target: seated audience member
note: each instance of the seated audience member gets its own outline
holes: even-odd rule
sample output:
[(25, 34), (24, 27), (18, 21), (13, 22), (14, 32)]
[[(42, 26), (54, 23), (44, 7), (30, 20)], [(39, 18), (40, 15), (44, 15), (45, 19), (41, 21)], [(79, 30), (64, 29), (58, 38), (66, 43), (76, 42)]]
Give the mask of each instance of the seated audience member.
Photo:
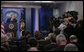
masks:
[(69, 19), (74, 18), (76, 22), (78, 20), (78, 16), (77, 18), (78, 12), (74, 11), (68, 11), (67, 14), (67, 18)]
[(39, 45), (38, 49), (41, 51), (44, 51), (46, 49), (44, 48), (48, 43), (49, 42), (44, 39), (39, 39), (41, 40), (38, 40)]
[(56, 28), (57, 29), (53, 32), (55, 36), (59, 34), (60, 34), (60, 29)]
[(17, 44), (13, 44), (15, 45), (10, 45), (10, 51), (19, 51)]
[(24, 30), (26, 31), (23, 31), (22, 35), (24, 36), (20, 38), (25, 40), (23, 41), (26, 41), (26, 43), (31, 36), (31, 32), (28, 30)]
[(79, 39), (80, 41), (78, 42), (82, 43), (83, 41), (83, 20), (79, 20), (76, 26), (75, 30), (75, 34)]
[(70, 37), (70, 41), (73, 45), (74, 44), (80, 49), (78, 42), (78, 38), (74, 35), (71, 35)]
[(26, 42), (22, 41), (19, 41), (18, 51), (27, 51), (28, 47)]
[(79, 41), (77, 42), (79, 43), (81, 48), (80, 48), (82, 52), (84, 46), (83, 39), (84, 38), (83, 34), (84, 36), (83, 31), (83, 20), (79, 20), (77, 23), (75, 30), (75, 34), (77, 37)]
[(47, 43), (48, 44), (52, 43), (50, 41), (50, 39), (53, 33), (49, 33), (47, 37), (45, 37), (45, 40)]
[(6, 47), (2, 46), (1, 47), (1, 51), (8, 51), (8, 49)]
[[(69, 19), (69, 23), (68, 23), (66, 28), (64, 29), (64, 33), (66, 33), (68, 38), (70, 37), (70, 35), (74, 34), (74, 30), (75, 30), (74, 26), (72, 24), (74, 23), (70, 20)], [(72, 29), (73, 29), (73, 30), (72, 31)]]
[(33, 47), (28, 50), (29, 51), (38, 51), (38, 49)]
[(50, 39), (53, 34), (54, 33), (49, 33), (47, 37), (45, 37), (45, 40), (50, 40)]
[(57, 47), (53, 49), (50, 50), (52, 51), (64, 51), (64, 48), (67, 42), (66, 37), (62, 34), (60, 34), (56, 36), (56, 43), (58, 47)]
[(9, 40), (8, 36), (4, 35), (5, 36), (1, 37), (1, 46), (2, 50), (6, 51), (10, 51), (9, 44), (8, 40)]
[(26, 51), (38, 51), (38, 43), (36, 39), (34, 38), (30, 38), (28, 42), (29, 46), (29, 49)]
[(24, 33), (24, 34), (26, 38), (32, 33), (28, 30), (26, 30)]
[(78, 19), (78, 12), (76, 11), (70, 11), (69, 13), (72, 15), (76, 22)]
[(73, 17), (71, 13), (71, 11), (68, 11), (66, 14), (68, 19), (74, 18)]
[(8, 32), (6, 35), (10, 38), (8, 39), (12, 39), (12, 33)]
[(74, 35), (71, 35), (70, 38), (70, 42), (73, 43), (77, 43), (78, 42), (78, 38)]
[(57, 47), (55, 37), (53, 33), (51, 33), (50, 41), (51, 43), (45, 46), (44, 47), (46, 51), (47, 49), (47, 51)]
[(66, 45), (64, 49), (64, 51), (78, 51), (78, 49), (76, 45), (74, 44), (69, 43), (69, 44)]
[(23, 37), (27, 38), (29, 34), (30, 36), (31, 32), (28, 30), (24, 30), (22, 33), (22, 37)]
[(40, 32), (36, 30), (34, 33), (36, 39), (39, 40), (43, 38), (43, 36)]
[[(8, 42), (9, 42), (9, 46), (13, 44), (13, 38), (16, 38), (12, 36), (12, 33), (8, 32), (6, 35), (9, 37)], [(10, 47), (10, 49), (11, 49), (11, 48)]]

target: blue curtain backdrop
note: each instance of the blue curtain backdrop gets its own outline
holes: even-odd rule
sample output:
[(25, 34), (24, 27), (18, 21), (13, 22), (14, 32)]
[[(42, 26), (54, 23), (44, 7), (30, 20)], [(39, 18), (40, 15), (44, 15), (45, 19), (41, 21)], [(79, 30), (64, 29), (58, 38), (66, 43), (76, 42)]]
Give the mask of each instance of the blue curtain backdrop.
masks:
[[(46, 14), (49, 19), (53, 14), (53, 10), (52, 9), (48, 10), (43, 7), (39, 8), (39, 29), (40, 31), (43, 25), (44, 26), (48, 26), (45, 24), (44, 14), (45, 16)], [(45, 33), (42, 34), (46, 35), (45, 34)], [(49, 27), (47, 27), (47, 28), (48, 28)], [(45, 30), (46, 30), (46, 29), (45, 28)], [(42, 33), (41, 31), (40, 32)]]
[(35, 8), (31, 8), (31, 24), (32, 28), (31, 26), (32, 37), (34, 37), (35, 27)]
[(19, 25), (21, 16), (22, 8), (2, 8), (2, 19), (4, 23), (5, 24), (7, 20), (8, 17), (7, 16), (11, 16), (9, 15), (6, 16), (6, 14), (8, 11), (13, 11), (17, 13), (18, 14), (16, 18), (17, 20), (18, 27), (17, 34), (17, 39), (21, 38), (20, 37)]

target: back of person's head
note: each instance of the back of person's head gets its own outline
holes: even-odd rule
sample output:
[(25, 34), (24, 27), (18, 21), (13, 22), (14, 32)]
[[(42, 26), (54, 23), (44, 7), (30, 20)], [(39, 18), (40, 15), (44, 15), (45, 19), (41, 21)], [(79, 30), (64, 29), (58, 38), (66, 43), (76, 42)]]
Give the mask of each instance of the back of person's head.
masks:
[(55, 18), (55, 21), (54, 19), (53, 24), (55, 27), (56, 29), (60, 24), (60, 20), (59, 20)]
[(25, 33), (25, 35), (27, 35), (31, 33), (29, 30), (26, 30)]
[(53, 37), (53, 33), (49, 33), (48, 36), (50, 39), (52, 35)]
[(69, 44), (66, 45), (64, 49), (64, 51), (78, 51), (78, 47), (74, 44), (69, 43)]
[(56, 38), (55, 40), (56, 36), (57, 35), (53, 34), (50, 39), (52, 43), (53, 42), (56, 43)]
[(75, 35), (72, 35), (69, 37), (70, 41), (71, 42), (73, 42), (77, 43), (78, 39)]
[(83, 20), (79, 20), (77, 24), (79, 28), (80, 27), (83, 27)]
[(71, 17), (72, 15), (71, 11), (68, 11), (67, 14), (68, 17)]
[(1, 51), (9, 51), (6, 47), (2, 46), (1, 47)]
[(56, 36), (56, 43), (60, 45), (62, 43), (66, 44), (66, 40), (67, 41), (65, 36), (66, 35), (60, 34)]
[(10, 40), (12, 38), (12, 34), (8, 32), (6, 35), (9, 37)]
[(18, 41), (19, 47), (26, 47), (27, 45), (27, 43), (23, 41), (19, 41), (19, 43)]
[(1, 37), (1, 44), (6, 43), (4, 42), (8, 42), (9, 38), (6, 34), (4, 37)]
[(1, 46), (4, 46), (1, 48), (5, 51), (9, 51), (9, 44), (8, 40), (9, 42), (9, 38), (6, 34), (4, 37), (1, 37)]
[(40, 34), (40, 32), (36, 30), (35, 33), (34, 31), (35, 36), (39, 36)]
[(24, 33), (22, 33), (25, 38), (28, 38), (32, 36), (30, 34), (32, 33), (28, 30), (24, 31), (22, 32)]
[(50, 39), (53, 34), (54, 33), (49, 33), (47, 37), (45, 37), (45, 40), (50, 40)]
[(57, 35), (60, 34), (60, 29), (56, 28), (57, 29), (53, 32)]
[(38, 43), (36, 39), (36, 38), (31, 37), (30, 39), (29, 37), (28, 43), (30, 47), (37, 47)]
[(76, 11), (71, 11), (69, 12), (70, 16), (72, 16), (77, 22), (78, 18), (77, 15), (78, 17), (78, 12)]
[(34, 47), (31, 47), (31, 48), (26, 51), (38, 51), (38, 49)]

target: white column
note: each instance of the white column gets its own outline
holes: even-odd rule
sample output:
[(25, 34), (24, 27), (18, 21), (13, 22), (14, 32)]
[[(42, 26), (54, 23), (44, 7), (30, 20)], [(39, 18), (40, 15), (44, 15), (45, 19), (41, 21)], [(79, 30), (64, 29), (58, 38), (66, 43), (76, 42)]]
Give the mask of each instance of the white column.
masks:
[(35, 32), (36, 30), (39, 31), (39, 19), (38, 12), (38, 8), (35, 8)]

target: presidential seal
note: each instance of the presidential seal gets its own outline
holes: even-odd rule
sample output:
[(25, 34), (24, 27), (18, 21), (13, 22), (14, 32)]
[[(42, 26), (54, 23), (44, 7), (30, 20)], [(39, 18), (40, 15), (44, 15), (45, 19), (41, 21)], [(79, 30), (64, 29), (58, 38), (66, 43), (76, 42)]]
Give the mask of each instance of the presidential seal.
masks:
[(14, 28), (14, 25), (13, 24), (9, 24), (9, 28), (12, 29)]

